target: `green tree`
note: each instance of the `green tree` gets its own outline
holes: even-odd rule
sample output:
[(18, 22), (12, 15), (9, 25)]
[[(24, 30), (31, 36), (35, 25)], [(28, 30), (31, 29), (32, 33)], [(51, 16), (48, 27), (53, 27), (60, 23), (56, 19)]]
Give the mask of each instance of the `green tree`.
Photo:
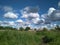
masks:
[(56, 25), (55, 30), (60, 30), (60, 29), (59, 25)]
[(30, 30), (30, 27), (26, 27), (25, 30), (26, 31)]
[(35, 31), (37, 31), (36, 27), (34, 30)]
[(48, 29), (47, 28), (43, 28), (43, 31), (47, 31)]
[(4, 29), (4, 27), (2, 26), (0, 26), (0, 29)]
[(21, 26), (19, 30), (21, 31), (24, 31), (24, 28), (22, 27)]

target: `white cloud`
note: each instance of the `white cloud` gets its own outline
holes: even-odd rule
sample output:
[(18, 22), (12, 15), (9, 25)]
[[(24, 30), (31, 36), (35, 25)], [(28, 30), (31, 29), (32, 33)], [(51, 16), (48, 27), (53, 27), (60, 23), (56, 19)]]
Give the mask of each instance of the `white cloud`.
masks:
[(28, 21), (24, 21), (21, 19), (19, 19), (14, 22), (17, 22), (17, 28), (19, 29), (21, 27), (26, 28), (24, 27), (30, 26), (30, 22)]
[[(39, 11), (39, 8), (38, 7), (25, 7), (24, 9), (21, 10), (22, 18), (24, 18), (29, 21), (28, 22), (30, 22), (30, 23), (33, 22), (33, 23), (37, 23), (38, 19), (40, 19), (40, 16), (38, 12)], [(33, 21), (34, 21), (34, 22)], [(36, 22), (35, 21), (36, 21)]]
[(28, 13), (30, 14), (26, 13), (23, 13), (22, 19), (23, 18), (39, 18), (39, 14), (37, 13)]
[(58, 13), (54, 14), (58, 17), (60, 17), (60, 13)]
[(56, 10), (55, 8), (49, 8), (48, 13), (46, 14), (41, 15), (42, 18), (45, 19), (45, 24), (48, 24), (49, 22), (49, 24), (53, 22), (54, 21), (60, 21), (60, 10)]
[(15, 26), (15, 22), (13, 21), (0, 21), (0, 25), (3, 26)]
[(11, 21), (9, 21), (9, 25), (14, 26), (15, 24), (15, 22)]
[(23, 20), (19, 19), (17, 20), (16, 21), (16, 22), (21, 23), (23, 23)]
[(44, 24), (45, 20), (44, 19), (34, 18), (36, 19), (32, 19), (32, 22), (36, 25)]
[(18, 14), (12, 12), (8, 12), (4, 14), (4, 17), (7, 18), (12, 18), (13, 19), (18, 18)]
[(17, 22), (17, 23), (21, 25), (25, 25), (24, 26), (31, 24), (30, 23), (29, 21), (24, 21), (21, 19), (19, 19), (15, 21)]
[(39, 18), (39, 14), (37, 13), (31, 13), (30, 12), (29, 17), (35, 18)]
[(32, 22), (35, 24), (37, 24), (38, 20), (39, 21), (41, 20), (38, 18), (34, 19), (32, 19)]
[(48, 14), (49, 16), (53, 11), (57, 10), (55, 8), (51, 7), (50, 9), (49, 7)]
[(21, 26), (22, 28), (24, 24), (23, 20), (19, 19), (15, 21), (17, 24), (17, 25), (18, 30)]
[(30, 8), (23, 8), (25, 9), (21, 10), (22, 18), (27, 18), (31, 17), (34, 18), (39, 17), (39, 16), (38, 12), (34, 13), (33, 12), (29, 12), (30, 10)]
[[(3, 21), (3, 23), (0, 21), (0, 25), (2, 23), (2, 25), (10, 25), (11, 26), (16, 25), (19, 29), (22, 25), (22, 27), (26, 27), (27, 26), (31, 27), (35, 26), (38, 27), (38, 26), (42, 28), (45, 27), (46, 27), (46, 28), (50, 26), (51, 27), (56, 26), (54, 25), (50, 25), (52, 22), (53, 21), (58, 21), (59, 20), (60, 22), (60, 10), (57, 10), (54, 8), (53, 7), (49, 8), (48, 13), (46, 14), (41, 15), (41, 18), (39, 12), (38, 13), (39, 9), (38, 7), (25, 7), (25, 8), (21, 10), (21, 14), (22, 14), (21, 18), (24, 18), (24, 22), (23, 19), (19, 19), (14, 22), (12, 21)], [(12, 18), (13, 19), (18, 18), (18, 14), (14, 13), (12, 8), (8, 7), (4, 7), (4, 10), (8, 12), (4, 14), (4, 17), (7, 18)], [(49, 25), (47, 25), (48, 23)], [(41, 25), (42, 25), (42, 26), (41, 27)]]
[(36, 7), (25, 7), (25, 8), (21, 10), (22, 17), (26, 18), (30, 17), (34, 17), (33, 18), (39, 17), (38, 8)]

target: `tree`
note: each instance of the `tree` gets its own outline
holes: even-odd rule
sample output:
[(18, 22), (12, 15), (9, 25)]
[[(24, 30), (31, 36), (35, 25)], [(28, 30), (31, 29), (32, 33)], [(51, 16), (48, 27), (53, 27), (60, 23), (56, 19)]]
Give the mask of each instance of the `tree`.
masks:
[(4, 27), (2, 26), (0, 26), (0, 29), (4, 29)]
[(43, 31), (47, 31), (48, 29), (47, 28), (43, 28)]
[(35, 28), (34, 30), (36, 31), (38, 29)]
[(56, 30), (60, 30), (60, 28), (57, 24), (55, 28)]
[(21, 26), (19, 30), (22, 31), (25, 29), (22, 27)]
[(25, 30), (26, 31), (30, 30), (30, 27), (26, 27)]

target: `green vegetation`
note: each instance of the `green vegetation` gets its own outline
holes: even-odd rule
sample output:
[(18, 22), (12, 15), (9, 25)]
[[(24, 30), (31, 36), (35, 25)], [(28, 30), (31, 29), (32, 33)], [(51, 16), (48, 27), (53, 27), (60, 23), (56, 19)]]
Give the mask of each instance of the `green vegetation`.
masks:
[(25, 30), (26, 31), (30, 30), (30, 27), (26, 27)]
[[(7, 30), (4, 31), (5, 30), (1, 31), (2, 29), (0, 28), (1, 30), (0, 30), (0, 45), (60, 45), (60, 30), (59, 30), (60, 28), (58, 28), (59, 26), (55, 27), (55, 29), (52, 29), (48, 31), (48, 29), (44, 28), (43, 31), (21, 31), (20, 30), (18, 31), (18, 30), (10, 30), (10, 28), (7, 29)], [(22, 27), (20, 28), (22, 30), (24, 29)], [(4, 28), (5, 29), (5, 28)], [(29, 28), (28, 28), (29, 29)], [(56, 29), (57, 29), (57, 30)], [(9, 30), (10, 30), (10, 31)], [(57, 30), (58, 30), (58, 31)]]
[(21, 31), (24, 31), (24, 28), (22, 27), (21, 26), (19, 30)]

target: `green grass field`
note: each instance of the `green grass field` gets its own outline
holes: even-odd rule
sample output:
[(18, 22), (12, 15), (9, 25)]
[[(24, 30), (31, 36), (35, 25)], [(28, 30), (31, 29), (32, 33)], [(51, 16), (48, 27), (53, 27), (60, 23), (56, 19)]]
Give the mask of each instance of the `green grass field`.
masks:
[[(29, 31), (31, 32), (27, 31), (16, 31), (12, 30), (14, 31), (0, 31), (0, 45), (60, 45), (60, 32), (58, 31), (45, 31), (37, 32)], [(45, 36), (45, 35), (51, 38), (53, 38), (53, 41), (49, 42), (50, 43), (44, 44), (42, 41), (42, 37)]]

